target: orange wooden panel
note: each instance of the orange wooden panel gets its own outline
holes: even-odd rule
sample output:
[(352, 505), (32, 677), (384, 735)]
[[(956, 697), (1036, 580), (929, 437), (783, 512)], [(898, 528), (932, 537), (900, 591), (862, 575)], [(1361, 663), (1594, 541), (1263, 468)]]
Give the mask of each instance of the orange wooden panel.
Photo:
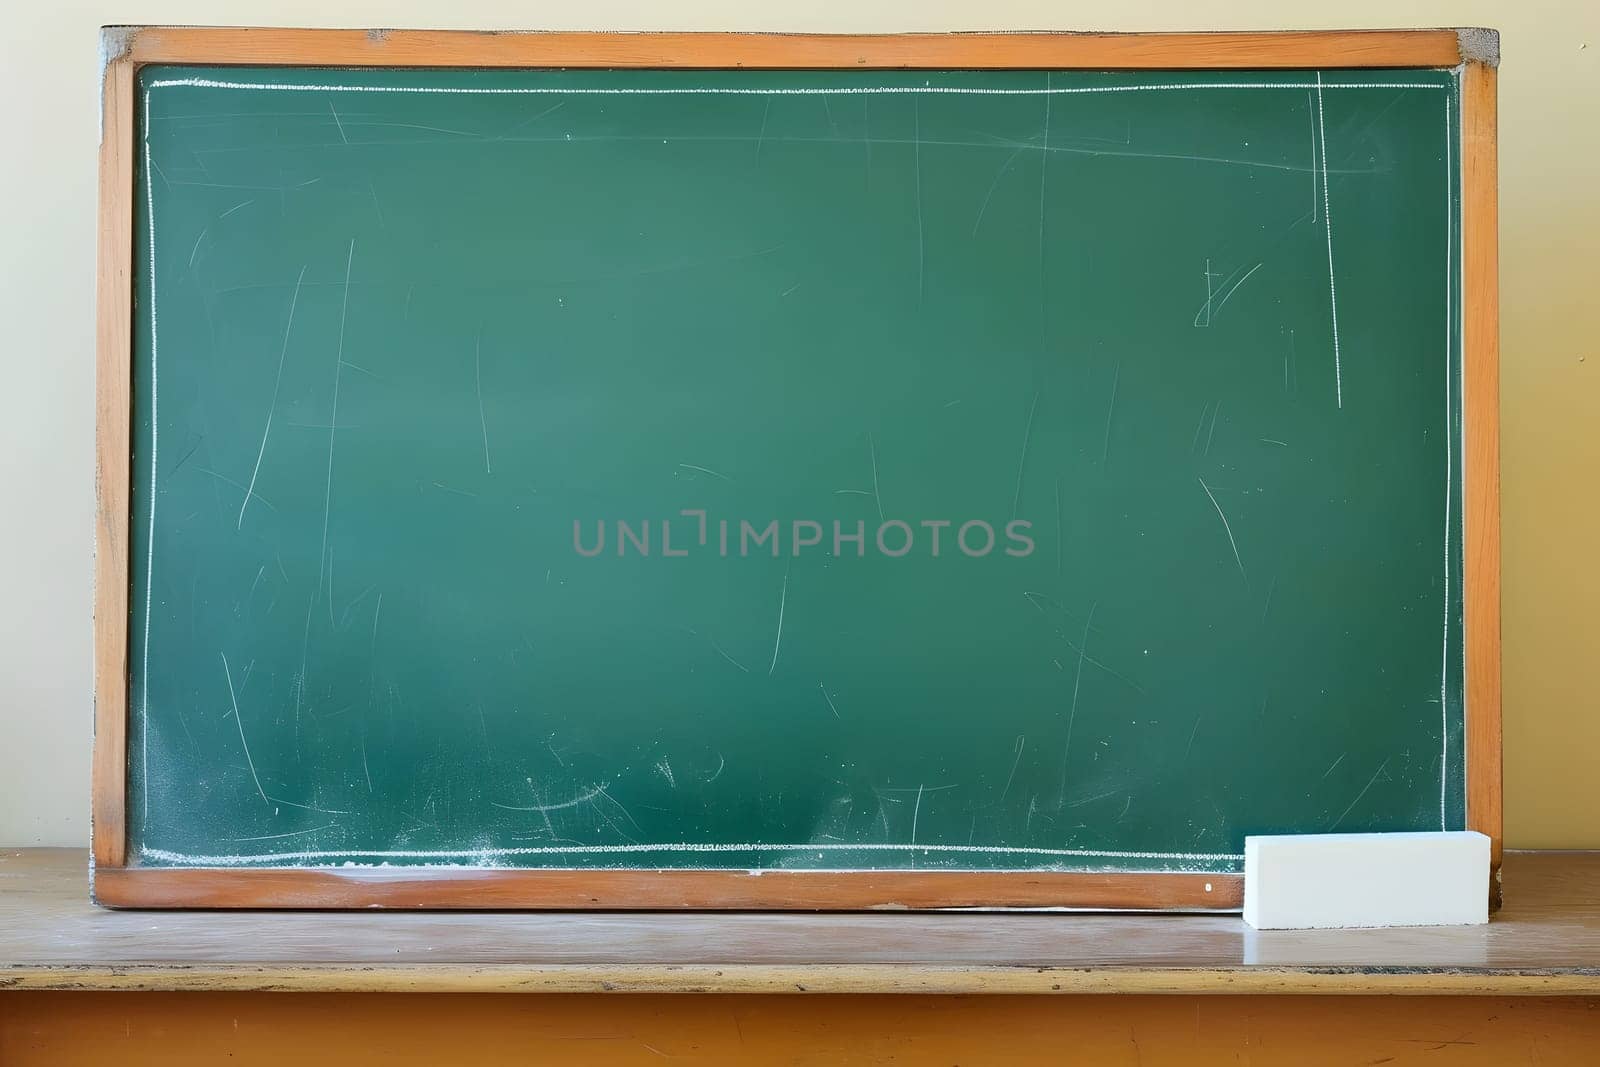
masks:
[(133, 867), (98, 869), (94, 887), (96, 902), (113, 906), (156, 907), (262, 907), (302, 908), (357, 907), (497, 909), (514, 908), (656, 909), (661, 908), (744, 909), (918, 909), (962, 907), (1103, 907), (1236, 910), (1242, 906), (1242, 879), (1240, 875), (931, 871), (831, 871), (547, 870), (465, 870), (457, 868), (315, 869), (170, 869)]
[(1187, 1067), (1242, 1063), (1304, 1067), (1359, 1064), (1420, 1065), (1591, 1064), (1600, 1045), (1600, 999), (1344, 997), (1036, 997), (552, 995), (63, 993), (0, 993), (0, 1061), (9, 1067), (103, 1065), (278, 1067), (279, 1063), (338, 1064), (342, 1067), (521, 1065), (806, 1064), (1181, 1064)]
[(1461, 62), (1460, 42), (1454, 30), (1126, 34), (1086, 33), (838, 35), (705, 33), (547, 33), (386, 30), (328, 30), (149, 27), (136, 30), (129, 48), (135, 63), (208, 63), (352, 66), (799, 68), (1153, 69), (1447, 67)]
[(124, 861), (127, 699), (128, 564), (132, 302), (132, 247), (134, 111), (133, 63), (122, 58), (108, 65), (103, 84), (98, 233), (96, 371), (96, 492), (94, 620), (95, 705), (92, 786), (93, 853), (97, 863), (114, 866)]
[[(1501, 686), (1501, 587), (1499, 476), (1499, 377), (1497, 117), (1495, 68), (1470, 62), (1462, 73), (1463, 348), (1463, 414), (1465, 445), (1463, 476), (1466, 676), (1467, 823), (1492, 838), (1491, 864), (1499, 873), (1503, 843)], [(1498, 878), (1490, 889), (1498, 899)]]

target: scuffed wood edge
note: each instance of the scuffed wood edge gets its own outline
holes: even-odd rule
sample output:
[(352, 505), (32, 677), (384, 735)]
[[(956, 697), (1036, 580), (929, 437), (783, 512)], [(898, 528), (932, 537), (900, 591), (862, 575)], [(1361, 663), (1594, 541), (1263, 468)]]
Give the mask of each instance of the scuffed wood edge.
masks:
[(1456, 31), (1458, 38), (1458, 45), (1463, 63), (1473, 62), (1497, 68), (1500, 58), (1500, 36), (1496, 29), (1474, 27), (1472, 28), (1461, 28)]
[(1465, 442), (1463, 479), (1466, 679), (1467, 826), (1491, 837), (1491, 894), (1498, 905), (1503, 842), (1502, 780), (1501, 545), (1500, 527), (1497, 116), (1495, 68), (1473, 61), (1463, 67), (1461, 84), (1462, 164), (1463, 413)]
[(1489, 971), (1413, 969), (1237, 967), (1186, 968), (965, 966), (930, 964), (837, 964), (760, 965), (726, 964), (544, 965), (285, 966), (266, 964), (180, 966), (164, 965), (28, 966), (0, 970), (0, 990), (154, 991), (199, 992), (544, 993), (935, 994), (1212, 994), (1531, 996), (1600, 996), (1600, 971)]
[(96, 342), (96, 510), (93, 602), (94, 730), (92, 765), (92, 849), (94, 864), (111, 867), (123, 864), (126, 852), (127, 668), (131, 441), (130, 412), (133, 277), (134, 123), (134, 62), (125, 52), (108, 59), (103, 70), (101, 139), (99, 163)]
[(260, 28), (143, 27), (134, 33), (129, 50), (137, 63), (407, 67), (720, 68), (771, 69), (833, 68), (858, 69), (1252, 69), (1418, 67), (1451, 68), (1462, 61), (1460, 37), (1450, 29), (1191, 33), (956, 33), (853, 35), (726, 33), (491, 32), (412, 30), (324, 30)]
[(139, 908), (317, 908), (641, 910), (655, 909), (758, 910), (933, 910), (959, 908), (1121, 908), (1139, 910), (1239, 911), (1244, 885), (1239, 874), (1044, 872), (1022, 871), (801, 871), (522, 869), (395, 867), (371, 868), (184, 868), (116, 867), (96, 870), (95, 900), (105, 906)]

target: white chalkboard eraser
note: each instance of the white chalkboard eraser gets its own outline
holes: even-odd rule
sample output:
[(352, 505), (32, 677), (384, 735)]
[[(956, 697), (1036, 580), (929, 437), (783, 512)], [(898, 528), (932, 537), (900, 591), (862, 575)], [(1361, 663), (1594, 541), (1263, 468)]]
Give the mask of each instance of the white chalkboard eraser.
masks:
[(1262, 836), (1246, 836), (1243, 919), (1257, 929), (1345, 928), (1481, 924), (1488, 922), (1490, 839), (1479, 832), (1463, 831)]

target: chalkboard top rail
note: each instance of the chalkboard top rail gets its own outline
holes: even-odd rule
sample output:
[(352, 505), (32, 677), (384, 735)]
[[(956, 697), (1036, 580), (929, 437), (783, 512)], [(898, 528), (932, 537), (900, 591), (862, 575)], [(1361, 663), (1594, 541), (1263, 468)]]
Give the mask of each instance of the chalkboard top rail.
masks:
[(1427, 67), (1446, 68), (1469, 62), (1498, 64), (1499, 33), (1479, 28), (1452, 29), (1150, 33), (1049, 32), (1001, 33), (987, 32), (865, 35), (689, 32), (590, 32), (172, 27), (105, 27), (102, 44), (106, 62), (125, 57), (136, 65), (206, 63), (242, 65), (431, 67), (712, 68), (765, 69), (1158, 69), (1162, 70)]
[(179, 27), (106, 27), (102, 32), (102, 100), (98, 248), (93, 857), (98, 901), (128, 907), (778, 908), (819, 909), (1009, 907), (1088, 907), (1237, 910), (1242, 887), (1237, 874), (919, 871), (733, 871), (397, 869), (356, 873), (334, 869), (159, 869), (140, 866), (128, 846), (128, 791), (131, 467), (138, 71), (148, 65), (475, 69), (570, 68), (1226, 71), (1243, 70), (1430, 68), (1460, 70), (1463, 472), (1467, 826), (1489, 835), (1498, 869), (1502, 835), (1501, 790), (1496, 87), (1498, 36), (1493, 30), (1455, 29), (1193, 33), (977, 33), (864, 35), (536, 32)]

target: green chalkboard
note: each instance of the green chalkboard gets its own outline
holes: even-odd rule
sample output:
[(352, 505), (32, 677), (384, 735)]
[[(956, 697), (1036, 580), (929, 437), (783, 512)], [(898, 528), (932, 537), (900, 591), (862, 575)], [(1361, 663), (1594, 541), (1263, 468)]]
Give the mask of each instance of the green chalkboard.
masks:
[(1117, 74), (1023, 72), (355, 71), (153, 67), (140, 73), (130, 655), (129, 857), (151, 866), (421, 864), (533, 867), (1235, 870), (1248, 832), (1461, 828), (1463, 816), (1456, 80), (1440, 71)]

